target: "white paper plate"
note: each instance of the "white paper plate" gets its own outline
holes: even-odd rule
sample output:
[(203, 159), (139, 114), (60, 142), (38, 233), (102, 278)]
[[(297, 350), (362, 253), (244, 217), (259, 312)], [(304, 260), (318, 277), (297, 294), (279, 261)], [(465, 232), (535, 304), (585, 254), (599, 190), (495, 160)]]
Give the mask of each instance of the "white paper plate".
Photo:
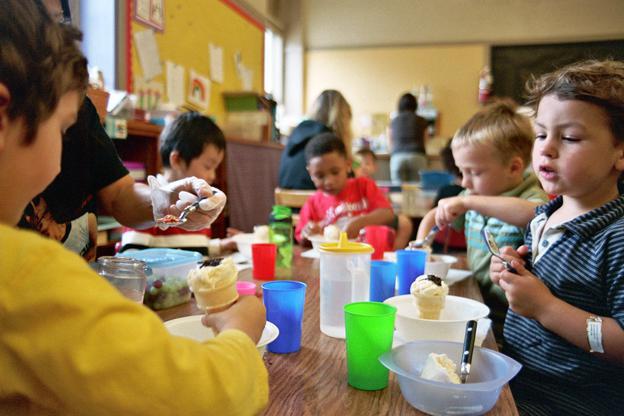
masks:
[(472, 272), (470, 270), (454, 269), (450, 269), (445, 280), (447, 284), (447, 285), (451, 286), (453, 284), (461, 281), (471, 276)]
[[(209, 328), (204, 326), (201, 322), (202, 315), (194, 315), (175, 319), (164, 322), (165, 326), (172, 335), (188, 338), (201, 342), (214, 338), (214, 332)], [(266, 345), (276, 339), (279, 334), (279, 329), (272, 323), (267, 321), (260, 340), (257, 345), (258, 349), (262, 352), (264, 352)]]

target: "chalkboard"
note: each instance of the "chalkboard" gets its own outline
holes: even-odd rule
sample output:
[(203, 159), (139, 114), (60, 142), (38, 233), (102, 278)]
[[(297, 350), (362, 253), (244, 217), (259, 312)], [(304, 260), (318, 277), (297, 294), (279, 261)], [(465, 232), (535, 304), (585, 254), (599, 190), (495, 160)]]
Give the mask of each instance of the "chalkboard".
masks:
[(492, 46), (490, 55), (493, 80), (493, 95), (499, 97), (511, 97), (519, 103), (525, 102), (525, 84), (531, 75), (538, 76), (574, 62), (587, 59), (604, 59), (609, 58), (619, 60), (624, 60), (624, 40), (569, 43), (497, 46)]

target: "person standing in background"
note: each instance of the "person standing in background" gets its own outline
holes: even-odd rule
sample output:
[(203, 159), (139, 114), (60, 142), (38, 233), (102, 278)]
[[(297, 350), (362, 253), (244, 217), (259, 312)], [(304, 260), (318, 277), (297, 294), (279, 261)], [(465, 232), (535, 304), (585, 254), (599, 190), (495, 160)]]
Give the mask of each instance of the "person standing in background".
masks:
[(316, 189), (314, 184), (306, 168), (304, 150), (308, 142), (314, 137), (322, 133), (332, 132), (343, 141), (347, 150), (348, 159), (351, 159), (351, 147), (352, 135), (351, 126), (352, 114), (350, 105), (340, 92), (336, 90), (325, 90), (318, 96), (313, 105), (308, 119), (300, 123), (293, 131), (281, 156), (279, 170), (279, 187), (286, 189)]
[(418, 106), (415, 96), (409, 93), (405, 93), (400, 97), (398, 105), (398, 114), (391, 122), (389, 130), (389, 147), (391, 155), (390, 166), (391, 180), (394, 182), (414, 182), (419, 180), (419, 171), (426, 168), (427, 164), (425, 149), (425, 142), (427, 138), (427, 120), (417, 115), (416, 112)]

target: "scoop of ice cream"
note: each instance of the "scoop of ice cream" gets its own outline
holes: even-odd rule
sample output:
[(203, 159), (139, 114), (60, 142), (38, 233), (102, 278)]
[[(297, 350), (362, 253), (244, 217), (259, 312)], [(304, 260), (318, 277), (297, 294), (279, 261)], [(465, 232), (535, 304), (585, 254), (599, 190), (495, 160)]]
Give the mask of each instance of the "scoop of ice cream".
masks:
[(255, 243), (268, 243), (269, 241), (269, 229), (268, 225), (257, 225), (259, 226), (254, 226), (254, 235), (253, 239)]
[(413, 295), (438, 296), (444, 296), (448, 295), (449, 289), (447, 284), (440, 278), (436, 276), (432, 275), (421, 275), (413, 282), (410, 288), (410, 293)]
[(446, 354), (442, 354), (430, 353), (426, 361), (421, 374), (422, 378), (445, 383), (461, 384), (457, 371), (457, 366), (454, 361), (449, 358)]
[(323, 235), (326, 241), (337, 241), (340, 239), (340, 235), (341, 229), (335, 225), (330, 225), (326, 227), (325, 226), (323, 233)]
[(209, 265), (196, 269), (191, 270), (187, 276), (187, 281), (192, 291), (196, 293), (203, 289), (214, 289), (229, 285), (234, 285), (237, 279), (237, 272), (236, 267), (231, 257), (228, 257), (220, 262), (218, 265)]

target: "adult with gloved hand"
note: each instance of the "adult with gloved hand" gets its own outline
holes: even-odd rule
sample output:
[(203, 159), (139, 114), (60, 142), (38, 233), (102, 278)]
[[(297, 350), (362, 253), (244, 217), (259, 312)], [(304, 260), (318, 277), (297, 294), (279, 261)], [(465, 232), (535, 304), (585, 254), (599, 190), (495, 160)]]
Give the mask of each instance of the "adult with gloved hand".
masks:
[[(135, 182), (123, 165), (112, 142), (101, 125), (96, 109), (89, 99), (85, 98), (78, 114), (77, 122), (63, 134), (61, 172), (50, 185), (27, 206), (18, 226), (31, 229), (61, 242), (69, 249), (80, 254), (87, 260), (95, 260), (97, 232), (96, 212), (101, 215), (109, 215), (125, 226), (142, 229), (154, 226), (156, 217), (169, 214), (176, 215), (199, 196), (209, 196), (196, 211), (189, 215), (187, 222), (179, 227), (191, 230), (207, 227), (215, 220), (225, 205), (225, 195), (219, 191), (213, 195), (213, 189), (205, 181), (195, 178), (189, 178), (166, 184), (162, 183), (155, 192), (147, 185)], [(69, 10), (61, 6), (61, 2), (57, 0), (48, 0), (44, 2), (53, 19), (67, 23), (69, 19)]]

